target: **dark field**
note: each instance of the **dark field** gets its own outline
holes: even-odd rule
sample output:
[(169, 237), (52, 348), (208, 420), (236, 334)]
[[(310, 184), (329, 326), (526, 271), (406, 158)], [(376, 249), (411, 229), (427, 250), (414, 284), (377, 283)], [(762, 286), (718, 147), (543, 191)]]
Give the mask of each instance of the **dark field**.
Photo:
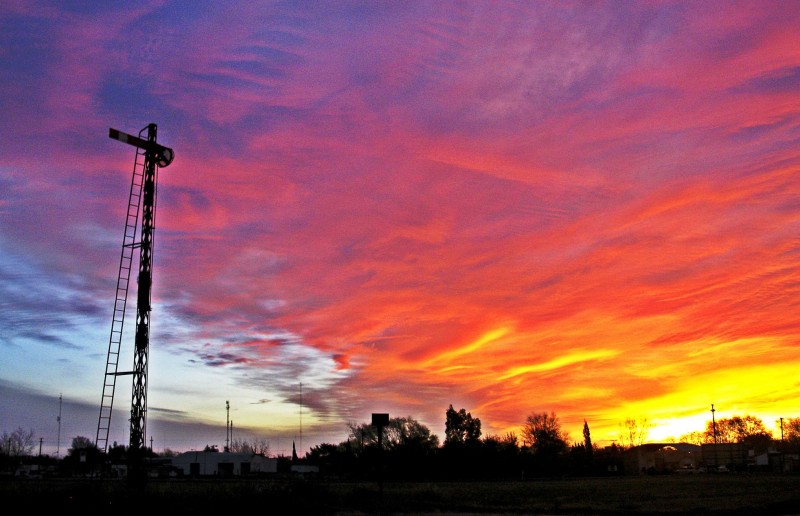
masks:
[(386, 483), (381, 491), (377, 484), (291, 479), (214, 480), (154, 480), (137, 489), (130, 488), (125, 480), (0, 480), (0, 491), (5, 507), (16, 506), (24, 514), (39, 509), (52, 509), (89, 514), (101, 511), (110, 515), (173, 512), (177, 514), (240, 513), (244, 511), (265, 514), (432, 514), (635, 515), (650, 514), (673, 515), (800, 515), (800, 475), (732, 474), (724, 475), (657, 476), (571, 479), (565, 480), (534, 480), (517, 482)]

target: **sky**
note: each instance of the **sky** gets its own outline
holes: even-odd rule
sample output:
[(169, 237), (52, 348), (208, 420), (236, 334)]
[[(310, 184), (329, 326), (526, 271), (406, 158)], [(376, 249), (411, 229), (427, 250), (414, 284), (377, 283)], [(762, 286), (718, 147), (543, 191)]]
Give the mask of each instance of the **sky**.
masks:
[[(174, 150), (175, 161), (159, 170), (148, 377), (147, 439), (156, 452), (224, 447), (230, 420), (234, 438), (267, 441), (275, 455), (346, 440), (349, 424), (370, 422), (372, 412), (417, 419), (442, 438), (449, 405), (481, 419), (483, 436), (518, 434), (529, 414), (553, 411), (572, 440), (581, 441), (584, 420), (600, 447), (620, 440), (625, 419), (647, 419), (651, 442), (702, 430), (711, 418), (755, 415), (778, 436), (778, 418), (800, 417), (800, 35), (800, 1), (387, 1), (141, 1), (137, 3), (5, 0), (0, 8), (0, 385), (0, 433), (29, 428), (46, 453), (64, 454), (75, 436), (96, 437), (127, 203), (136, 149), (108, 137), (110, 127), (131, 134), (156, 123), (159, 143)], [(118, 379), (108, 443), (129, 444), (130, 375)], [(123, 338), (120, 371), (133, 366), (133, 335)], [(130, 301), (125, 330), (132, 333), (135, 301)]]

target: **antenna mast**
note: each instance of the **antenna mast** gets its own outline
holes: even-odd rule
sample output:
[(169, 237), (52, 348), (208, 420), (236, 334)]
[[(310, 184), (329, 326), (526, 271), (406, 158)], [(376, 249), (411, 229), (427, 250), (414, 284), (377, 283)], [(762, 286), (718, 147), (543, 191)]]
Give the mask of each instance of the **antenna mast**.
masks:
[[(113, 129), (109, 129), (109, 137), (131, 145), (137, 148), (125, 227), (111, 332), (96, 443), (101, 451), (106, 452), (112, 411), (116, 377), (122, 375), (133, 375), (130, 426), (130, 456), (136, 458), (146, 446), (146, 410), (147, 380), (154, 234), (155, 224), (156, 188), (158, 167), (167, 167), (174, 159), (174, 151), (157, 143), (157, 125), (151, 123), (140, 131), (138, 137)], [(133, 265), (133, 250), (139, 247), (139, 257), (134, 360), (133, 371), (118, 372), (119, 355), (130, 275)], [(137, 226), (140, 226), (140, 240), (135, 242)], [(141, 224), (137, 224), (141, 211)]]

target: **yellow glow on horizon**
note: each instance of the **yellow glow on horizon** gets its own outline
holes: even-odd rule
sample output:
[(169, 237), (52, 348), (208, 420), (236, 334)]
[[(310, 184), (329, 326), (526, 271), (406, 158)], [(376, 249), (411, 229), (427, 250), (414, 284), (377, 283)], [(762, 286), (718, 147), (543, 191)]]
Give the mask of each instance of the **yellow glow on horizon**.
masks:
[(774, 420), (780, 417), (794, 417), (797, 409), (795, 400), (800, 393), (800, 386), (796, 378), (796, 363), (773, 363), (741, 366), (699, 373), (691, 377), (679, 376), (669, 393), (622, 405), (605, 416), (610, 416), (604, 425), (598, 425), (598, 433), (602, 432), (604, 440), (618, 439), (623, 432), (620, 425), (628, 418), (647, 418), (650, 424), (647, 442), (660, 442), (675, 439), (694, 431), (701, 432), (705, 430), (707, 422), (711, 420), (710, 406), (714, 403), (716, 419), (750, 415), (761, 418), (767, 430), (774, 432)]

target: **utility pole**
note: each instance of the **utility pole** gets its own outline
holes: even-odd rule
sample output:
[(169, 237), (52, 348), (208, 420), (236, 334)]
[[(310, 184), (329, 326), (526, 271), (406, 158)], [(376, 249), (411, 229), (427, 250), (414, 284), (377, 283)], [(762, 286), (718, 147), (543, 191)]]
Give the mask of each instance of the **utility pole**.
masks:
[(40, 458), (41, 456), (42, 450), (42, 446), (43, 438), (40, 438), (39, 448), (39, 452), (38, 454)]
[(712, 421), (712, 427), (714, 443), (716, 446), (717, 442), (717, 435), (715, 421), (715, 411), (714, 404), (711, 405)]
[(717, 434), (715, 420), (715, 411), (714, 404), (711, 404), (712, 422), (712, 427), (714, 443), (714, 449), (715, 467), (717, 466), (718, 460), (717, 456), (718, 452), (717, 447)]
[(57, 418), (58, 425), (57, 444), (57, 451), (56, 458), (59, 458), (60, 454), (60, 442), (61, 420), (62, 397), (62, 396), (60, 393), (59, 400), (59, 414)]
[(784, 418), (780, 416), (781, 443), (780, 451), (781, 465), (781, 472), (784, 472), (785, 469), (784, 464), (784, 455), (785, 451), (784, 440), (784, 428), (783, 424)]

